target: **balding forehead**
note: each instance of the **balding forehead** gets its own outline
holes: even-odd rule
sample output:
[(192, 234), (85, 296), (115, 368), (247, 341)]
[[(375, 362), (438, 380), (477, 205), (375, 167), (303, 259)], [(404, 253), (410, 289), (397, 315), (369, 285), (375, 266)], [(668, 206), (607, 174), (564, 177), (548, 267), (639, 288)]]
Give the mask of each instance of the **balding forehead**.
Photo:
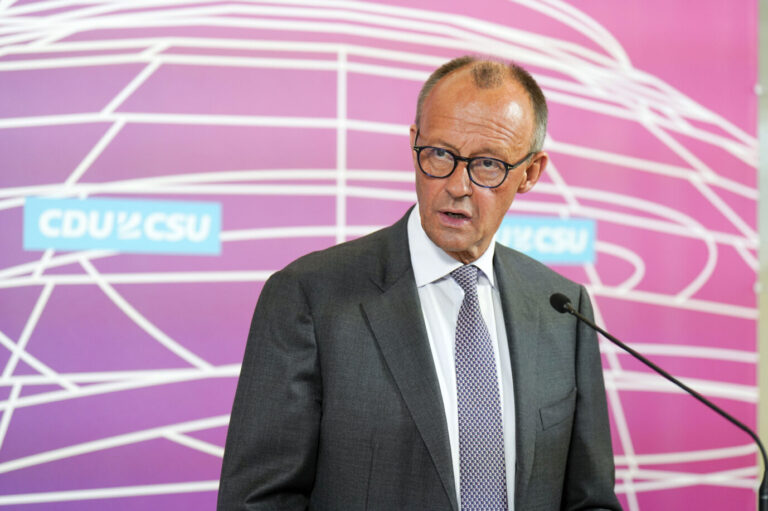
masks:
[(526, 102), (525, 107), (531, 107), (534, 118), (534, 135), (532, 139), (532, 150), (538, 151), (542, 149), (546, 133), (548, 111), (545, 98), (539, 86), (529, 72), (513, 62), (502, 62), (494, 60), (483, 60), (468, 55), (451, 60), (433, 72), (420, 90), (417, 102), (416, 114), (414, 123), (420, 126), (423, 110), (425, 105), (436, 89), (440, 89), (450, 84), (454, 85), (458, 83), (464, 85), (463, 94), (474, 94), (467, 86), (484, 91), (503, 88), (519, 101)]
[[(508, 70), (505, 65), (494, 62), (479, 62), (460, 69), (456, 70), (445, 77), (437, 83), (427, 99), (431, 102), (440, 96), (442, 101), (448, 99), (444, 96), (447, 90), (452, 90), (455, 95), (449, 100), (462, 102), (462, 100), (471, 101), (471, 98), (479, 94), (494, 93), (500, 100), (519, 101), (532, 108), (530, 96), (525, 88)], [(492, 72), (490, 68), (495, 68)], [(485, 64), (480, 66), (476, 64)]]

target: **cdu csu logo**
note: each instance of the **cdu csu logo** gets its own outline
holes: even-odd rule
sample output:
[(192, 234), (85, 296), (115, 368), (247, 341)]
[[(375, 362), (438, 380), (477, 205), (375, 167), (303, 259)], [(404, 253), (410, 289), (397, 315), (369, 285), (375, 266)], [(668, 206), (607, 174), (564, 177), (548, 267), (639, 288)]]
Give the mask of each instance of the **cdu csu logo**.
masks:
[(563, 219), (555, 217), (549, 217), (508, 215), (503, 220), (497, 235), (497, 241), (502, 244), (524, 253), (544, 263), (559, 264), (582, 264), (595, 262), (595, 252), (596, 224), (594, 220), (586, 219)]
[(189, 254), (220, 255), (221, 204), (209, 202), (136, 200), (98, 198), (73, 199), (26, 198), (24, 210), (24, 250), (79, 250), (102, 249), (138, 253)]

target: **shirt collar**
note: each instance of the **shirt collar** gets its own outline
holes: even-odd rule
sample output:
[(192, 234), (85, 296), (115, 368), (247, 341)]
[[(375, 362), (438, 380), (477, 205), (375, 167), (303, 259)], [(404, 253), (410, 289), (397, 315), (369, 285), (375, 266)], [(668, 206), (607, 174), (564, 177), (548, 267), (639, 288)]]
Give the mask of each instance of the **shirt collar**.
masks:
[[(429, 239), (422, 226), (419, 211), (418, 203), (412, 210), (408, 219), (407, 227), (411, 262), (417, 287), (421, 287), (447, 276), (450, 272), (462, 266), (461, 262), (453, 258)], [(495, 235), (488, 248), (474, 263), (489, 280), (492, 286), (496, 286), (495, 277), (493, 269), (493, 260), (495, 245)]]

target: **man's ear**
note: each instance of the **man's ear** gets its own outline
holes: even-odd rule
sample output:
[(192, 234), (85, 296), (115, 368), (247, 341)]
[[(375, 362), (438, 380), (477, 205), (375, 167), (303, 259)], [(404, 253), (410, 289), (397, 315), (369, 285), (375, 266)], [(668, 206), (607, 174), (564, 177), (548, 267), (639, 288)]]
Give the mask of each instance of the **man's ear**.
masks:
[[(410, 142), (410, 146), (411, 148), (415, 145), (418, 128), (415, 124), (410, 126), (410, 136), (409, 134)], [(411, 151), (413, 161), (414, 169), (417, 169), (417, 156), (415, 151)]]
[(546, 167), (549, 159), (547, 153), (543, 152), (539, 152), (534, 154), (532, 162), (525, 171), (525, 178), (521, 183), (518, 189), (518, 193), (525, 193), (531, 190), (538, 181)]

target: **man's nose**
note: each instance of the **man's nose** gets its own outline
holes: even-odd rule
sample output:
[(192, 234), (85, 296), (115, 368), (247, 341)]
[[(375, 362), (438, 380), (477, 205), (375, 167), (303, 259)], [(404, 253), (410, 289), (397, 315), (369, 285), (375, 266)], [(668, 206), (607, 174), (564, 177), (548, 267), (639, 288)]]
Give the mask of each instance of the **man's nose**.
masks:
[(471, 195), (472, 193), (472, 183), (469, 177), (469, 172), (467, 166), (467, 162), (459, 161), (452, 174), (446, 178), (447, 183), (445, 187), (450, 195), (456, 198)]

